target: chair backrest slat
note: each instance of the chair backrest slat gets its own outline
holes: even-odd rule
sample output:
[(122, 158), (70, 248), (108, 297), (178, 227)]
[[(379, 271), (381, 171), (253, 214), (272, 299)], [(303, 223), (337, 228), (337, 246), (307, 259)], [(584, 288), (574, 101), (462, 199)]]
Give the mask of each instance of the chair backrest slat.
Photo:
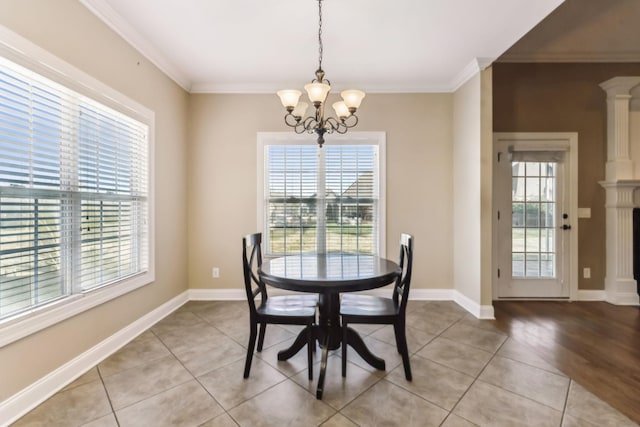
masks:
[(396, 281), (394, 288), (393, 299), (396, 304), (399, 304), (401, 313), (405, 311), (408, 299), (412, 273), (413, 245), (413, 236), (402, 232), (400, 240), (400, 247), (399, 264), (401, 272)]
[(261, 267), (262, 263), (261, 244), (261, 233), (255, 233), (243, 237), (243, 268), (246, 293), (251, 315), (256, 314), (256, 297), (260, 295), (262, 303), (266, 302), (267, 296), (266, 286), (262, 283), (257, 274), (257, 270)]

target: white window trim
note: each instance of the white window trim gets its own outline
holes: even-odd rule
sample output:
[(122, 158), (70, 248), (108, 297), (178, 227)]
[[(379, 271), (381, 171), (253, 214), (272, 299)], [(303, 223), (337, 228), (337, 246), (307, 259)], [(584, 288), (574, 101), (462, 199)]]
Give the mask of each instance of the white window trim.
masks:
[(0, 24), (0, 54), (10, 60), (71, 89), (89, 97), (126, 115), (142, 122), (149, 126), (148, 171), (148, 211), (149, 231), (148, 246), (149, 262), (148, 271), (97, 289), (69, 296), (61, 300), (23, 313), (0, 322), (0, 348), (55, 324), (155, 281), (155, 149), (155, 116), (154, 112), (97, 80), (93, 77), (55, 56)]
[[(346, 134), (332, 134), (326, 137), (326, 144), (347, 145), (377, 145), (379, 157), (379, 235), (379, 257), (386, 257), (386, 132), (350, 132)], [(264, 193), (265, 189), (264, 174), (265, 165), (264, 152), (265, 146), (272, 145), (294, 145), (317, 144), (315, 135), (305, 134), (296, 134), (292, 132), (257, 132), (256, 160), (257, 188), (257, 212), (256, 229), (264, 233)]]

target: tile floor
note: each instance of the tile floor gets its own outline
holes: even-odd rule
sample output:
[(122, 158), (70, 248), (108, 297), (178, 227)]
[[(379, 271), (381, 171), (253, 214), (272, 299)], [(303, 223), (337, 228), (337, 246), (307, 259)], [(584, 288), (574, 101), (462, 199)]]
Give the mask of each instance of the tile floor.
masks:
[[(347, 379), (341, 377), (339, 351), (330, 354), (323, 401), (315, 400), (315, 382), (307, 379), (305, 350), (286, 362), (277, 362), (276, 353), (293, 341), (298, 328), (269, 325), (264, 350), (254, 358), (250, 379), (244, 380), (242, 376), (248, 333), (248, 314), (245, 302), (193, 302), (186, 304), (19, 420), (14, 426), (213, 426), (443, 426), (447, 427), (482, 426), (631, 426), (635, 424), (539, 358), (497, 330), (487, 321), (479, 321), (452, 302), (412, 301), (408, 304), (407, 329), (413, 374), (412, 383), (405, 380), (400, 356), (396, 353), (392, 327), (374, 325), (355, 326), (372, 351), (386, 360), (387, 372), (376, 371), (350, 350)], [(314, 378), (318, 376), (320, 351), (316, 351)]]

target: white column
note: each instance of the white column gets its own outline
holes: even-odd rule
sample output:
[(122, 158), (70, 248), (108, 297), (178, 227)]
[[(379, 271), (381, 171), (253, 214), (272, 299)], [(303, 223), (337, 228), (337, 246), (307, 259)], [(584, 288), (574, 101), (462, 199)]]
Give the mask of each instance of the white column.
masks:
[(636, 305), (639, 301), (636, 285), (636, 281), (633, 277), (633, 219), (632, 214), (634, 206), (633, 201), (633, 193), (640, 184), (637, 180), (613, 183), (601, 183), (606, 191), (606, 266), (605, 289), (607, 301), (614, 304), (627, 305)]
[(621, 180), (633, 179), (633, 164), (630, 157), (629, 136), (629, 106), (631, 98), (631, 89), (640, 84), (640, 77), (615, 77), (600, 84), (600, 87), (604, 89), (607, 93), (607, 156), (606, 173), (605, 177), (607, 182), (611, 182)]
[(607, 301), (615, 304), (628, 305), (638, 304), (639, 300), (635, 281), (633, 277), (633, 219), (632, 214), (634, 206), (633, 195), (635, 189), (640, 188), (640, 181), (634, 180), (634, 165), (631, 159), (629, 135), (630, 131), (629, 112), (632, 89), (640, 84), (640, 77), (616, 77), (599, 84), (607, 93), (607, 159), (605, 176), (606, 181), (600, 183), (606, 190), (606, 266), (605, 289)]

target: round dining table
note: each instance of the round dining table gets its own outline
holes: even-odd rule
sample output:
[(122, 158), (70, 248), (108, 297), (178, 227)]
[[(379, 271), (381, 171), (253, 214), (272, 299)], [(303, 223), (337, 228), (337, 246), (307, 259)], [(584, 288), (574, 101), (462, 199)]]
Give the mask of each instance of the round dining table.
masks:
[[(265, 284), (278, 288), (293, 291), (319, 294), (318, 310), (319, 314), (318, 324), (313, 326), (312, 335), (321, 344), (322, 356), (316, 395), (318, 399), (322, 398), (328, 351), (340, 348), (343, 336), (340, 321), (340, 293), (369, 290), (385, 286), (394, 282), (400, 274), (400, 268), (394, 261), (371, 255), (331, 253), (329, 254), (313, 254), (293, 255), (264, 260), (258, 271), (259, 277)], [(365, 361), (378, 370), (385, 370), (385, 361), (371, 353), (360, 336), (355, 330), (347, 328), (347, 342)], [(286, 360), (293, 356), (307, 344), (307, 329), (304, 328), (290, 347), (278, 353), (278, 360)]]

